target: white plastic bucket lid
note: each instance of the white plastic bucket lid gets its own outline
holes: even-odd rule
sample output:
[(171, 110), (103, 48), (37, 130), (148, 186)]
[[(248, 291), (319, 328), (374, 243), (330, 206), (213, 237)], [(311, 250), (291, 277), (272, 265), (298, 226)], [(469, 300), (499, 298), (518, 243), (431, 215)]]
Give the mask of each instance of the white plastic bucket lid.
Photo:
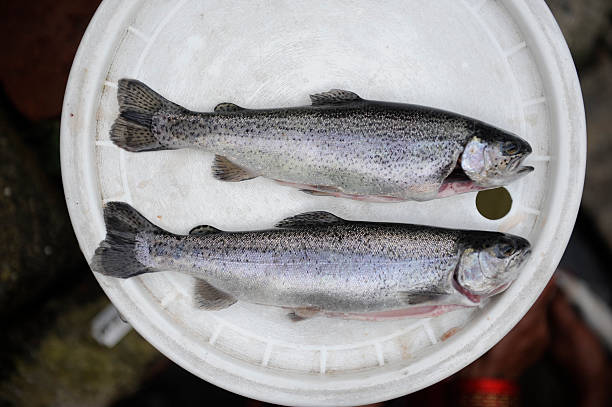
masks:
[[(209, 224), (224, 230), (266, 229), (284, 217), (312, 210), (326, 210), (348, 219), (400, 222), (508, 232), (526, 237), (534, 244), (532, 256), (513, 285), (482, 309), (460, 310), (435, 318), (366, 322), (317, 317), (297, 324), (289, 321), (284, 310), (240, 302), (224, 311), (208, 312), (194, 308), (192, 301), (192, 278), (168, 271), (124, 280), (95, 275), (108, 296), (139, 333), (171, 359), (203, 379), (244, 396), (281, 404), (318, 405), (359, 405), (408, 394), (447, 377), (476, 359), (503, 337), (527, 311), (550, 278), (564, 250), (575, 221), (583, 185), (586, 146), (584, 114), (579, 84), (569, 51), (547, 6), (540, 0), (510, 0), (280, 1), (138, 1), (104, 0), (79, 46), (66, 91), (61, 126), (62, 173), (68, 208), (82, 251), (89, 260), (105, 233), (101, 206), (108, 201), (127, 201), (156, 224), (175, 233), (185, 233), (194, 225)], [(536, 171), (507, 187), (514, 201), (510, 212), (500, 220), (491, 221), (477, 213), (474, 193), (423, 203), (380, 204), (311, 196), (262, 178), (239, 183), (224, 183), (211, 178), (212, 153), (184, 150), (134, 154), (122, 151), (109, 141), (109, 129), (118, 113), (116, 90), (118, 78), (138, 78), (170, 99), (192, 110), (209, 111), (218, 103), (228, 101), (250, 108), (308, 105), (308, 95), (334, 88), (350, 89), (364, 98), (427, 105), (471, 116), (517, 133), (535, 149), (528, 162)]]

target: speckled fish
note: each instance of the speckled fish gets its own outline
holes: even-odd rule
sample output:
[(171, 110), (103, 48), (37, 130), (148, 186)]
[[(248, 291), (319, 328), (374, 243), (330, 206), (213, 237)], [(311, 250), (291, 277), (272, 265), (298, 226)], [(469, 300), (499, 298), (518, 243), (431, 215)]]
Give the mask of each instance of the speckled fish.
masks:
[(108, 235), (96, 251), (91, 263), (93, 270), (109, 276), (127, 278), (141, 274), (169, 270), (188, 274), (197, 278), (196, 301), (200, 306), (211, 311), (231, 307), (237, 300), (291, 309), (294, 320), (321, 313), (326, 315), (369, 320), (410, 316), (433, 316), (458, 307), (475, 306), (484, 299), (505, 290), (516, 277), (521, 265), (530, 253), (530, 244), (524, 238), (495, 232), (453, 230), (403, 224), (359, 222), (345, 220), (326, 212), (310, 212), (285, 219), (269, 230), (243, 232), (225, 232), (210, 226), (198, 226), (187, 235), (172, 234), (152, 224), (126, 203), (112, 202), (105, 206), (104, 215)]
[(372, 201), (427, 200), (504, 185), (532, 171), (533, 167), (521, 166), (522, 161), (532, 151), (530, 145), (519, 137), (474, 119), (444, 111), (422, 106), (365, 100), (350, 91), (335, 90), (311, 96), (312, 106), (256, 110), (243, 108), (231, 103), (220, 103), (211, 114), (190, 111), (165, 99), (140, 82), (124, 79), (119, 81), (118, 96), (120, 114), (111, 130), (111, 139), (118, 146), (133, 152), (191, 148), (200, 149), (216, 154), (212, 172), (217, 179), (236, 182), (263, 176), (300, 189), (314, 195), (326, 195)]

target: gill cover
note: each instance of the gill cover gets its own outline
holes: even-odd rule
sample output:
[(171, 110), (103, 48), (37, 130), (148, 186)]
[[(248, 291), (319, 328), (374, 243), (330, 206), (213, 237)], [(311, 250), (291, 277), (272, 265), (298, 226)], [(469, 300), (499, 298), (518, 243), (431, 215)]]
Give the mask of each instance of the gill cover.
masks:
[(522, 237), (500, 234), (498, 238), (483, 244), (466, 248), (461, 256), (456, 276), (457, 282), (462, 288), (471, 294), (481, 296), (490, 296), (502, 291), (517, 277), (521, 266), (531, 251), (529, 242)]
[(461, 156), (461, 166), (463, 171), (473, 182), (479, 186), (487, 188), (505, 185), (532, 171), (533, 167), (519, 165), (532, 151), (530, 145), (525, 141), (511, 134), (503, 132), (495, 133), (490, 130), (489, 134), (482, 132), (469, 140)]

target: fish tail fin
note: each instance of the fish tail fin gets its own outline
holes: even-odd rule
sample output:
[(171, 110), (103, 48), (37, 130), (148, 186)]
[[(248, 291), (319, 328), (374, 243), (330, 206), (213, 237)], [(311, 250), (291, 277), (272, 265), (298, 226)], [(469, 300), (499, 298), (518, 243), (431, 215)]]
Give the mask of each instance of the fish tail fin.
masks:
[(120, 278), (127, 278), (146, 273), (158, 271), (139, 262), (136, 255), (136, 239), (139, 232), (147, 231), (164, 233), (165, 231), (151, 223), (127, 203), (120, 202), (108, 202), (104, 208), (104, 216), (107, 232), (105, 240), (101, 242), (92, 259), (91, 266), (93, 270), (105, 275)]
[(186, 112), (187, 110), (169, 101), (141, 82), (133, 79), (121, 79), (118, 83), (118, 89), (117, 96), (120, 114), (111, 128), (110, 137), (114, 144), (128, 151), (134, 152), (147, 151), (167, 150), (172, 148), (163, 145), (152, 130), (152, 124), (153, 116), (160, 112)]

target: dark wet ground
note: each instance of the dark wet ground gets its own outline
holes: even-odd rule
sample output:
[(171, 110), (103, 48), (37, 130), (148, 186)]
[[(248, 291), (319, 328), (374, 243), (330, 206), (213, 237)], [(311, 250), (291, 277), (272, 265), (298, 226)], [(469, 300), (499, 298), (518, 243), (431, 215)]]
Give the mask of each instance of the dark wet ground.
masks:
[[(132, 332), (112, 349), (101, 347), (90, 335), (90, 320), (109, 303), (88, 268), (74, 237), (63, 199), (59, 161), (59, 118), (66, 79), (77, 46), (98, 1), (39, 0), (28, 2), (1, 2), (0, 7), (3, 58), (0, 67), (0, 309), (4, 330), (0, 337), (0, 406), (163, 406), (170, 405), (193, 406), (217, 402), (258, 405), (202, 381), (162, 356), (136, 333)], [(587, 281), (594, 291), (609, 303), (612, 299), (610, 268), (612, 253), (612, 60), (611, 0), (549, 0), (550, 4), (567, 38), (575, 58), (583, 88), (588, 126), (588, 167), (582, 207), (573, 236), (562, 264)], [(575, 405), (578, 389), (570, 378), (571, 374), (559, 367), (549, 353), (545, 352), (521, 377), (523, 404), (527, 406)], [(404, 399), (394, 401), (389, 405), (443, 405), (448, 403), (449, 383), (443, 383)]]

